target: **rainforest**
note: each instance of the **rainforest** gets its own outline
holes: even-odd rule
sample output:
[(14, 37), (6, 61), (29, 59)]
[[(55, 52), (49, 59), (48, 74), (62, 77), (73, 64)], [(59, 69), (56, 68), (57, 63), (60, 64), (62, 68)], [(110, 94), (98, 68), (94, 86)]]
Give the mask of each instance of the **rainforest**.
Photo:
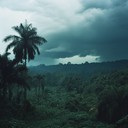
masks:
[[(128, 128), (128, 60), (121, 60), (105, 62), (91, 63), (86, 62), (81, 64), (73, 64), (70, 62), (66, 64), (60, 63), (56, 65), (46, 65), (42, 64), (37, 66), (28, 66), (29, 61), (34, 60), (36, 54), (41, 54), (38, 47), (48, 41), (43, 37), (37, 35), (37, 29), (30, 24), (26, 21), (23, 25), (22, 23), (18, 26), (14, 26), (12, 30), (17, 31), (18, 35), (9, 35), (4, 38), (4, 42), (9, 42), (5, 50), (5, 53), (0, 55), (0, 128), (67, 128)], [(10, 58), (10, 54), (14, 54), (14, 58)], [(12, 52), (8, 51), (12, 48)]]

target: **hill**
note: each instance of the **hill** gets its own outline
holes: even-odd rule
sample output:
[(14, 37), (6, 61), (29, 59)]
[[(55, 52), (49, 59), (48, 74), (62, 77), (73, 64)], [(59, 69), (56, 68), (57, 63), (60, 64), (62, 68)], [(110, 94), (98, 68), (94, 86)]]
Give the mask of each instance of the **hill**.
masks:
[(37, 74), (44, 73), (53, 73), (57, 72), (72, 73), (84, 73), (84, 74), (100, 72), (106, 72), (119, 70), (123, 70), (128, 68), (128, 60), (119, 60), (117, 61), (106, 62), (96, 63), (89, 63), (87, 62), (83, 64), (64, 64), (52, 65), (46, 66), (43, 64), (37, 66), (33, 66), (29, 67), (29, 71), (33, 73), (39, 73)]

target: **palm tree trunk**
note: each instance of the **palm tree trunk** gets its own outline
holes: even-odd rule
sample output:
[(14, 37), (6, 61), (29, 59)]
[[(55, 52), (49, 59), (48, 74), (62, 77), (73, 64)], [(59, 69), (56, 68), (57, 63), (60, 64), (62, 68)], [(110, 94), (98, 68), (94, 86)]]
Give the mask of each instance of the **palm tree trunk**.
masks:
[(25, 47), (25, 53), (24, 51), (25, 56), (24, 54), (25, 58), (24, 57), (25, 60), (25, 67), (27, 67), (27, 49)]

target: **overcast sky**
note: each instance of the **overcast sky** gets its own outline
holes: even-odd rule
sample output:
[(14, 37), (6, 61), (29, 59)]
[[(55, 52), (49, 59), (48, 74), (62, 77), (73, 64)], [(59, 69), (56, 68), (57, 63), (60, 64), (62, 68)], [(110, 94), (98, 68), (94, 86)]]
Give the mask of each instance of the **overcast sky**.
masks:
[(4, 37), (11, 34), (15, 34), (11, 27), (18, 25), (22, 22), (23, 24), (26, 18), (28, 23), (32, 23), (34, 27), (36, 27), (39, 35), (45, 37), (49, 42), (40, 47), (41, 54), (40, 56), (36, 56), (35, 60), (30, 62), (30, 65), (43, 64), (52, 64), (72, 62), (73, 63), (83, 63), (86, 61), (92, 62), (103, 61), (108, 61), (122, 59), (128, 59), (128, 0), (62, 0), (22, 0), (22, 3), (18, 0), (1, 0), (0, 3), (0, 54), (3, 53), (8, 43), (4, 43), (3, 40)]

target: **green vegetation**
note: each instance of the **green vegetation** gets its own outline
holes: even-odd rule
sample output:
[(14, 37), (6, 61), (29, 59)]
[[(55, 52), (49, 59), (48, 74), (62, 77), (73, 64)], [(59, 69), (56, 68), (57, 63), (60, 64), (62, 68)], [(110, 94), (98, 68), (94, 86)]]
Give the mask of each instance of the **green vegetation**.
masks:
[[(21, 24), (14, 28), (21, 36), (8, 36), (3, 40), (7, 41), (11, 40), (11, 43), (7, 47), (5, 55), (0, 55), (0, 128), (66, 128), (128, 128), (128, 74), (127, 61), (116, 62), (112, 62), (96, 64), (88, 64), (74, 65), (70, 64), (64, 65), (57, 65), (57, 71), (54, 67), (50, 67), (53, 70), (47, 71), (45, 69), (50, 66), (29, 67), (31, 68), (26, 68), (26, 60), (34, 59), (36, 49), (38, 54), (39, 52), (37, 45), (47, 41), (43, 38), (38, 36), (35, 28), (25, 23), (25, 25)], [(9, 59), (9, 53), (7, 52), (12, 46), (15, 57), (13, 60)], [(45, 68), (44, 71), (46, 72), (42, 72), (41, 68)], [(22, 52), (18, 51), (21, 50)]]

